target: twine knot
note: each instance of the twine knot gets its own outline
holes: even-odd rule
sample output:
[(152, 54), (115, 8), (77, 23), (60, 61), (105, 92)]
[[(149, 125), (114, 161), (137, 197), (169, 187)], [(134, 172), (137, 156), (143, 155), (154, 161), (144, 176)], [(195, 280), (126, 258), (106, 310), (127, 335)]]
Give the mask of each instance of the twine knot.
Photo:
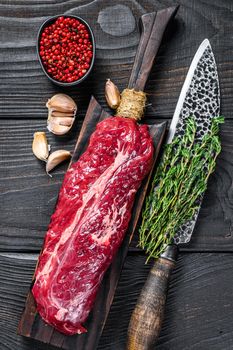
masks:
[(128, 118), (134, 119), (138, 121), (139, 120), (143, 117), (145, 107), (146, 103), (146, 95), (144, 92), (140, 91), (136, 91), (133, 89), (124, 89), (121, 94), (121, 101), (116, 114), (123, 117)]

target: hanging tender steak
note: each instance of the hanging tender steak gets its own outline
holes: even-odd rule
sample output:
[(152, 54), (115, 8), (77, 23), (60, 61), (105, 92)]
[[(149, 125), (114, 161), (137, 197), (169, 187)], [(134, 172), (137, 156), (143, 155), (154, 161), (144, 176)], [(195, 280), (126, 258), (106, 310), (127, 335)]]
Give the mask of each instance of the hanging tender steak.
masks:
[(104, 274), (111, 263), (125, 235), (130, 218), (134, 198), (142, 180), (151, 168), (153, 155), (153, 144), (146, 125), (139, 125), (132, 120), (119, 117), (110, 117), (99, 123), (91, 137), (89, 146), (77, 162), (72, 165), (66, 174), (60, 192), (55, 212), (52, 216), (35, 276), (35, 281), (32, 291), (37, 304), (38, 311), (43, 319), (60, 331), (69, 335), (87, 331), (82, 325), (86, 320), (95, 300), (98, 289)]

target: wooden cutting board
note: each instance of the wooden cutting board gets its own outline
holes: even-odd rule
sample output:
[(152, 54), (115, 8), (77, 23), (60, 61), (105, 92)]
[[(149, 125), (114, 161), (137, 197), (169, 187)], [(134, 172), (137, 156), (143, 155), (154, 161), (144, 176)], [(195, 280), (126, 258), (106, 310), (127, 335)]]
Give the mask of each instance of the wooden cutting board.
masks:
[[(132, 217), (127, 234), (121, 246), (113, 263), (105, 275), (96, 299), (94, 307), (85, 325), (88, 331), (86, 334), (71, 336), (66, 336), (60, 333), (44, 322), (36, 310), (36, 305), (30, 288), (27, 298), (25, 307), (18, 329), (18, 333), (24, 336), (36, 339), (49, 344), (57, 346), (63, 349), (76, 350), (94, 350), (98, 343), (111, 306), (124, 261), (127, 254), (129, 244), (135, 230), (149, 182), (151, 173), (144, 181), (137, 194), (132, 213)], [(84, 151), (87, 145), (90, 136), (94, 130), (98, 121), (102, 120), (109, 116), (101, 107), (96, 100), (92, 96), (88, 109), (73, 155), (71, 163), (76, 161)], [(150, 132), (154, 141), (155, 150), (154, 164), (158, 156), (164, 136), (166, 128), (166, 122), (159, 124), (150, 126)]]

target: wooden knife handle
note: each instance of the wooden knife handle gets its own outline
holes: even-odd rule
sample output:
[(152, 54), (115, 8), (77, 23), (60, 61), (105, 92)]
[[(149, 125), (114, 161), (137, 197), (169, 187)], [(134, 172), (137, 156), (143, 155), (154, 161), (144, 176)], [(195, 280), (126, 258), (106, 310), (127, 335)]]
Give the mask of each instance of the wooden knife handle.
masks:
[(163, 35), (168, 24), (171, 18), (174, 17), (179, 7), (179, 5), (171, 7), (156, 12), (145, 14), (141, 17), (140, 23), (142, 28), (142, 32), (133, 67), (129, 81), (128, 88), (132, 88), (143, 91), (150, 72), (153, 65), (154, 60), (159, 48)]
[(153, 346), (156, 342), (159, 336), (163, 319), (167, 293), (171, 273), (175, 265), (178, 250), (176, 245), (170, 245), (165, 252), (158, 260), (157, 259), (149, 273), (147, 280), (142, 290), (131, 318), (128, 330), (127, 350), (152, 350)]

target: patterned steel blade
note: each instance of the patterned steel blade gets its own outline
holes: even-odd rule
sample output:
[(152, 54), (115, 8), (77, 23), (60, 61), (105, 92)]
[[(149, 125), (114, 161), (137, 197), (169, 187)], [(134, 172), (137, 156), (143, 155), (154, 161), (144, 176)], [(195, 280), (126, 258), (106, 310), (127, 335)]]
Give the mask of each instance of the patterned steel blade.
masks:
[[(211, 119), (220, 115), (220, 98), (219, 83), (216, 63), (209, 40), (205, 39), (199, 47), (195, 55), (191, 64), (183, 86), (180, 95), (174, 114), (168, 135), (167, 143), (170, 143), (174, 136), (184, 133), (185, 122), (188, 117), (193, 116), (197, 124), (197, 140), (201, 140), (205, 134), (210, 131)], [(189, 242), (194, 229), (198, 214), (201, 206), (202, 198), (200, 198), (200, 205), (193, 218), (182, 226), (178, 231), (174, 239), (174, 243), (179, 244)]]

